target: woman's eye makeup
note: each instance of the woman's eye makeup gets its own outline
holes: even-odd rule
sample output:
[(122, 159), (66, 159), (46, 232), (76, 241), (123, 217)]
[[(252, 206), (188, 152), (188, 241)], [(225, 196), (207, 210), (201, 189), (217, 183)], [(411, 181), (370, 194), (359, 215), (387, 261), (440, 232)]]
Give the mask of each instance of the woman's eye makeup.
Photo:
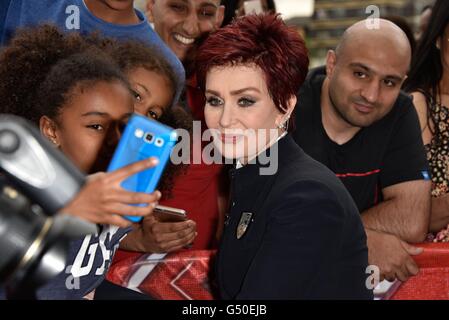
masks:
[(213, 96), (209, 96), (211, 97), (206, 97), (206, 101), (208, 105), (213, 106), (219, 106), (223, 104), (224, 103), (222, 99), (218, 99), (220, 98)]
[[(249, 107), (253, 105), (257, 102), (256, 99), (249, 97), (239, 97), (237, 101), (237, 105), (241, 107)], [(206, 97), (206, 101), (208, 105), (213, 106), (220, 106), (224, 104), (224, 100), (221, 99), (215, 96), (209, 96), (211, 97)]]
[(239, 98), (238, 103), (239, 106), (243, 107), (247, 107), (251, 106), (256, 103), (256, 100), (252, 98), (248, 97), (241, 97), (243, 98)]

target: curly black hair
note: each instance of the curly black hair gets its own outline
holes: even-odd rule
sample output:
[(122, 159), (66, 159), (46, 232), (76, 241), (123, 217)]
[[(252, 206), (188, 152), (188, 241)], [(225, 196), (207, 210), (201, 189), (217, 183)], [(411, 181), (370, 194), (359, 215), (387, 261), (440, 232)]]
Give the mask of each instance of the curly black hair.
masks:
[(114, 46), (110, 48), (112, 49), (108, 52), (111, 56), (118, 64), (121, 70), (126, 74), (139, 67), (141, 67), (149, 71), (151, 71), (163, 76), (169, 80), (170, 85), (173, 89), (172, 96), (172, 104), (175, 92), (178, 84), (175, 73), (169, 63), (159, 51), (153, 48), (146, 46), (145, 44), (134, 41), (128, 41), (123, 43), (119, 42)]
[[(0, 113), (10, 113), (29, 119), (38, 125), (40, 118), (44, 115), (56, 120), (61, 108), (70, 101), (75, 88), (90, 86), (97, 81), (119, 81), (131, 91), (130, 85), (124, 74), (139, 66), (166, 76), (176, 88), (176, 82), (174, 74), (167, 62), (151, 49), (137, 42), (130, 42), (120, 43), (112, 39), (102, 38), (97, 34), (85, 38), (76, 33), (66, 34), (59, 31), (57, 27), (50, 25), (43, 25), (35, 28), (26, 28), (19, 31), (8, 47), (4, 48), (0, 53)], [(169, 108), (159, 121), (172, 127), (190, 129), (191, 123), (188, 114), (176, 108)], [(175, 177), (184, 171), (184, 167), (171, 165), (166, 169), (160, 184), (165, 196), (170, 194)]]
[(118, 81), (128, 88), (130, 87), (128, 82), (114, 61), (109, 56), (87, 42), (78, 33), (66, 34), (59, 31), (57, 27), (50, 25), (43, 25), (35, 28), (26, 28), (18, 32), (16, 37), (12, 41), (9, 46), (4, 48), (0, 54), (0, 112), (14, 114), (30, 120), (37, 124), (42, 115), (46, 115), (55, 119), (59, 113), (61, 107), (71, 99), (70, 94), (77, 85), (89, 85), (93, 82), (102, 81)]

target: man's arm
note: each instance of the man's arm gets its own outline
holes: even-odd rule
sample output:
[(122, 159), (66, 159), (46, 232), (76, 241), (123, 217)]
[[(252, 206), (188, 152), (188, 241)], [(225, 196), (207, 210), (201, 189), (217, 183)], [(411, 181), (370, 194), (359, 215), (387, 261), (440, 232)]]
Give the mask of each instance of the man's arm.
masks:
[(431, 205), (430, 192), (431, 185), (430, 181), (422, 180), (416, 180), (396, 184), (382, 189), (384, 201), (362, 213), (362, 220), (366, 228), (395, 235), (406, 242), (413, 243), (422, 242), (425, 238), (428, 231), (430, 210)]

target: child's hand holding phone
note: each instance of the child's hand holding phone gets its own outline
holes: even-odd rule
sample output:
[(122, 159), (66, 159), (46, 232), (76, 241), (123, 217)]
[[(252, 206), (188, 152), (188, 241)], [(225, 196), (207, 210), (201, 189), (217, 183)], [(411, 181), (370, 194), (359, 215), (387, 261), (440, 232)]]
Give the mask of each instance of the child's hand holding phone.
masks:
[[(164, 169), (170, 158), (171, 151), (177, 140), (177, 134), (175, 130), (158, 122), (136, 114), (133, 114), (127, 125), (116, 149), (113, 157), (108, 167), (108, 171), (112, 171), (148, 157), (157, 157), (159, 161), (158, 165), (142, 171), (136, 174), (127, 177), (121, 184), (124, 189), (139, 193), (152, 193), (155, 189), (162, 175)], [(131, 215), (124, 217), (133, 222), (139, 222), (142, 217), (138, 217)], [(136, 205), (140, 205), (136, 202), (132, 203)]]
[[(128, 220), (126, 220), (121, 216), (125, 215), (146, 216), (152, 213), (161, 196), (159, 190), (149, 194), (131, 192), (124, 189), (121, 185), (122, 181), (139, 172), (156, 166), (158, 161), (155, 157), (137, 162), (112, 172), (106, 173), (98, 173), (89, 178), (83, 187), (77, 195), (61, 212), (74, 215), (94, 223), (116, 225), (120, 227), (127, 227), (132, 223)], [(146, 206), (135, 206), (132, 204), (143, 204)]]

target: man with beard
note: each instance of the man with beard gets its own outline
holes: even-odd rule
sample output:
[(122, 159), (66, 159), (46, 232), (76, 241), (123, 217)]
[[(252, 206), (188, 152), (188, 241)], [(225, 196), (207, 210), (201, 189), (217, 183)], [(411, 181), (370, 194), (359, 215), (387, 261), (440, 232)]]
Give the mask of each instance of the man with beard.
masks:
[(346, 30), (336, 50), (328, 52), (326, 66), (312, 70), (300, 91), (296, 111), (296, 125), (295, 140), (308, 154), (331, 169), (342, 180), (358, 206), (366, 230), (369, 253), (369, 264), (379, 266), (381, 279), (405, 281), (409, 277), (418, 273), (418, 268), (411, 256), (419, 254), (422, 250), (408, 244), (424, 241), (428, 229), (430, 206), (430, 184), (427, 164), (417, 115), (411, 99), (399, 90), (406, 77), (411, 58), (410, 45), (405, 34), (393, 23), (380, 19), (378, 28), (371, 28), (367, 21), (358, 22)]

